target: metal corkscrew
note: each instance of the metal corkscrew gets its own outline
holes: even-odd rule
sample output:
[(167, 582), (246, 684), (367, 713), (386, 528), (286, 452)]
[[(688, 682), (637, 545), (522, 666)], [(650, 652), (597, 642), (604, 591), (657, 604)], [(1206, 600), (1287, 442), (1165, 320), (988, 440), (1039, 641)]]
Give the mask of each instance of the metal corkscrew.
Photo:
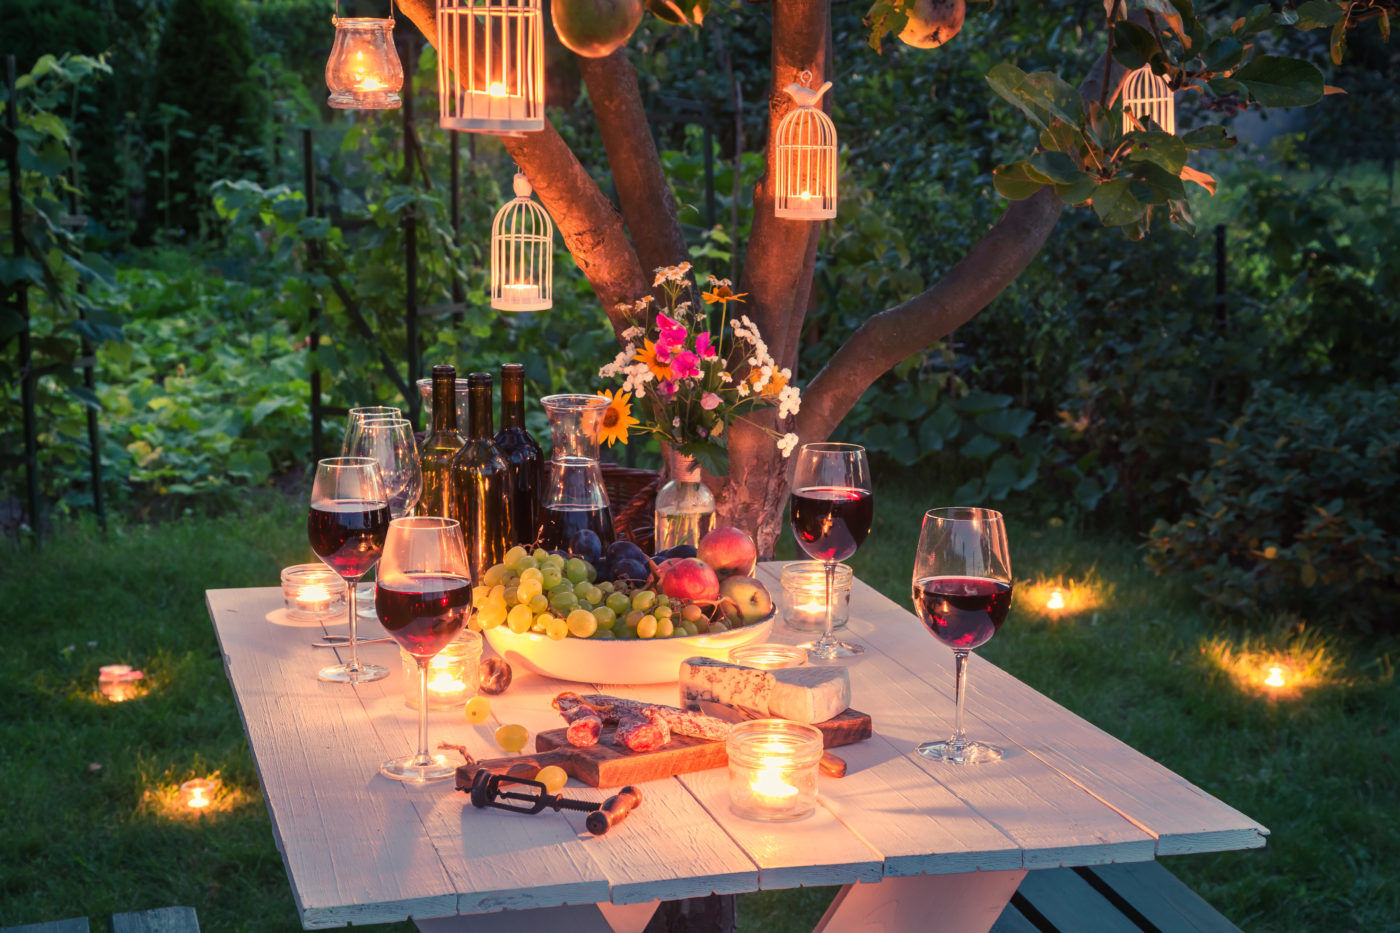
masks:
[[(602, 835), (622, 821), (641, 802), (641, 792), (633, 786), (624, 787), (601, 803), (569, 799), (561, 795), (550, 794), (543, 783), (536, 780), (497, 774), (483, 769), (476, 772), (470, 792), (471, 804), (477, 808), (491, 807), (526, 814), (536, 814), (547, 808), (557, 811), (570, 810), (590, 813), (585, 825), (593, 835)], [(518, 785), (532, 790), (527, 791), (502, 789), (502, 785)]]

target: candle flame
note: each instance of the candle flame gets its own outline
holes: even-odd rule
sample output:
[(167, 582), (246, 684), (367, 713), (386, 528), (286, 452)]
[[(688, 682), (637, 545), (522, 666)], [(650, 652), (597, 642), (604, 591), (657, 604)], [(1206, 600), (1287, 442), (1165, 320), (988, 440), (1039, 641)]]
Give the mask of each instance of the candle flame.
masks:
[(465, 688), (464, 682), (448, 670), (436, 670), (429, 680), (427, 685), (429, 692), (444, 694), (460, 692)]
[(192, 789), (190, 799), (187, 805), (192, 808), (200, 808), (207, 807), (211, 801), (205, 795), (205, 789), (198, 786)]
[(1267, 676), (1264, 682), (1266, 686), (1277, 688), (1285, 686), (1284, 673), (1283, 666), (1275, 664), (1268, 668)]
[(489, 86), (488, 92), (491, 97), (506, 97), (506, 89), (504, 83), (500, 82), (492, 82)]
[(779, 768), (769, 766), (762, 769), (755, 774), (751, 782), (751, 787), (756, 794), (762, 797), (771, 798), (773, 802), (783, 802), (787, 798), (798, 794), (798, 789), (784, 779)]
[(356, 90), (361, 91), (375, 91), (385, 88), (384, 84), (375, 78), (371, 77), (363, 77), (356, 85)]
[(326, 603), (330, 602), (330, 592), (328, 588), (319, 584), (313, 584), (303, 587), (298, 595), (298, 601), (305, 604)]
[(1051, 594), (1048, 599), (1046, 604), (1047, 608), (1054, 610), (1063, 609), (1065, 605), (1063, 592), (1057, 588)]
[(801, 199), (806, 200), (811, 200), (814, 196), (808, 191), (803, 190), (798, 196)]

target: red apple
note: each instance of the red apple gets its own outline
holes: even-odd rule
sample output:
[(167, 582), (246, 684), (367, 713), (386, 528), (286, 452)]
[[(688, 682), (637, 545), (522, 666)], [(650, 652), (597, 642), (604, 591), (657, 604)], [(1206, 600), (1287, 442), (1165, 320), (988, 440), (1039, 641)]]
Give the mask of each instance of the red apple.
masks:
[(711, 602), (717, 599), (719, 595), (720, 585), (718, 577), (708, 564), (696, 558), (685, 558), (671, 562), (662, 575), (660, 581), (660, 591), (671, 598), (692, 601)]
[(721, 580), (733, 576), (751, 576), (756, 566), (757, 548), (753, 538), (741, 529), (730, 526), (714, 528), (699, 541), (697, 557), (710, 566)]

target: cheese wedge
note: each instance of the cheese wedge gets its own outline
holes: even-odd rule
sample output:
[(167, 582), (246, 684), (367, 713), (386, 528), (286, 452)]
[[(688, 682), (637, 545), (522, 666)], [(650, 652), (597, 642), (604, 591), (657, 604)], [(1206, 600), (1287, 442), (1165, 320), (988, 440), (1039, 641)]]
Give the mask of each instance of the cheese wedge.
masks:
[(681, 663), (679, 675), (680, 706), (684, 707), (700, 700), (714, 701), (751, 710), (759, 714), (806, 723), (822, 722), (835, 716), (849, 707), (851, 692), (848, 672), (842, 667), (809, 667), (763, 670), (702, 657), (692, 657)]

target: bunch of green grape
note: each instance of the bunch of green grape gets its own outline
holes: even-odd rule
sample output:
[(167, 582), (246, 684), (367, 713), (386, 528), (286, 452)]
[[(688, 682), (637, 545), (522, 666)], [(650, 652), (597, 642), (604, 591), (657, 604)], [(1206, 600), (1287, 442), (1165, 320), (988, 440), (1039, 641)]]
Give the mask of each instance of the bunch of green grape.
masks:
[(586, 560), (517, 546), (508, 551), (502, 563), (490, 567), (473, 591), (473, 607), (477, 610), (469, 625), (473, 630), (491, 629), (505, 623), (516, 635), (534, 631), (557, 641), (569, 637), (614, 639), (679, 637), (728, 630), (724, 621), (711, 622), (705, 608), (697, 604), (683, 604), (647, 587), (629, 589), (607, 581), (596, 582), (596, 569)]

